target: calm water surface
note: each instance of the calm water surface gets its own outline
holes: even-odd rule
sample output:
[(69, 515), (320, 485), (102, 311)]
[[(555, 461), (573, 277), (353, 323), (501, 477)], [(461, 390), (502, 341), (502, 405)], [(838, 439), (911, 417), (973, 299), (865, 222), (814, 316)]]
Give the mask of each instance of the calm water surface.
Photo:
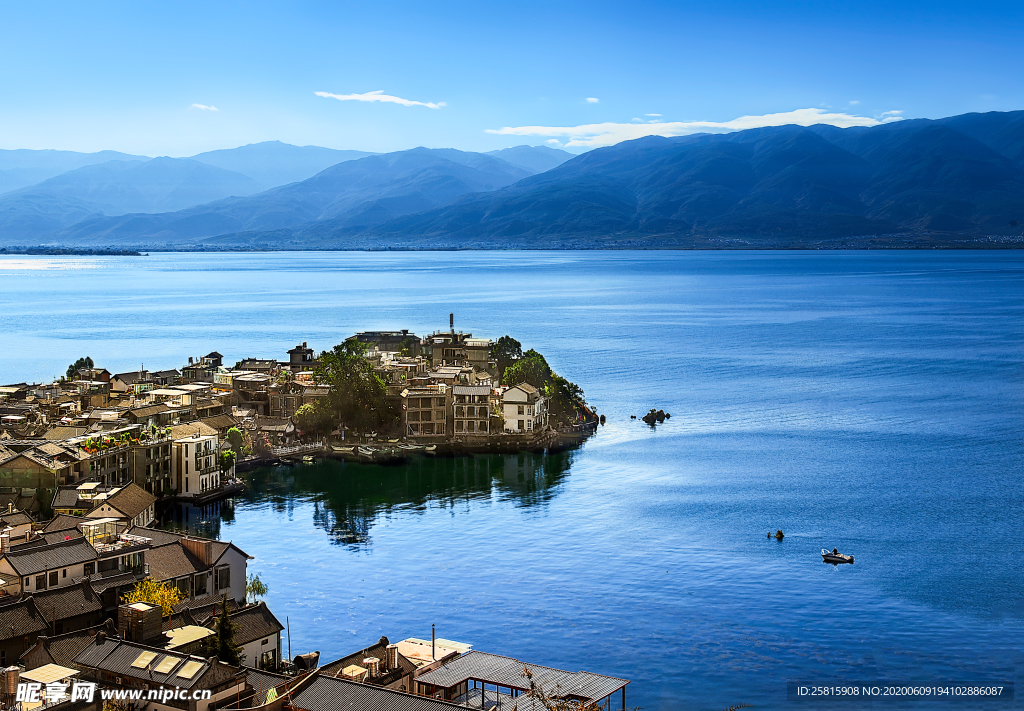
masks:
[[(210, 510), (184, 512), (191, 526), (238, 542), (271, 588), (268, 603), (281, 618), (290, 617), (293, 652), (320, 649), (329, 660), (356, 650), (380, 637), (428, 636), (433, 622), (441, 636), (538, 663), (632, 678), (627, 703), (649, 709), (718, 709), (745, 702), (759, 708), (1011, 708), (1006, 702), (966, 700), (807, 704), (787, 699), (786, 681), (1016, 681), (1024, 659), (1024, 482), (1024, 255), (1017, 253), (483, 253), (177, 254), (136, 258), (0, 258), (0, 381), (38, 380), (58, 374), (83, 354), (115, 372), (139, 367), (169, 368), (216, 349), (230, 362), (249, 356), (280, 357), (300, 340), (323, 350), (357, 330), (407, 328), (421, 334), (444, 327), (452, 310), (458, 327), (481, 336), (511, 335), (545, 354), (558, 372), (579, 383), (609, 423), (578, 452), (547, 458), (532, 455), (424, 460), (389, 468), (329, 463), (256, 471), (247, 496)], [(628, 418), (655, 405), (673, 417), (655, 430)], [(835, 568), (820, 562), (820, 547), (855, 553), (857, 564)], [(783, 542), (765, 539), (776, 527), (787, 531)]]

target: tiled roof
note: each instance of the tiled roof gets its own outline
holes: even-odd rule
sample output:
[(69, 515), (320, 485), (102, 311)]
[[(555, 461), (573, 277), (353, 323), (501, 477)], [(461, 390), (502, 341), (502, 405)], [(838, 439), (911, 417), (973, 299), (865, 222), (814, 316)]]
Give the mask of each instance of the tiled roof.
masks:
[(79, 537), (69, 540), (43, 546), (29, 548), (25, 550), (10, 550), (5, 557), (15, 572), (24, 577), (50, 570), (72, 566), (96, 559), (97, 555), (95, 550), (85, 538)]
[(201, 436), (216, 435), (218, 431), (200, 421), (185, 424), (181, 424), (171, 427), (171, 438), (176, 440), (185, 438), (194, 435), (198, 432)]
[(465, 708), (451, 703), (380, 687), (320, 675), (291, 699), (291, 708), (303, 711), (352, 711), (356, 709), (372, 709), (372, 711), (448, 711)]
[[(194, 656), (171, 652), (161, 649), (123, 640), (108, 638), (98, 639), (77, 655), (74, 661), (78, 666), (101, 670), (119, 676), (144, 680), (149, 684), (176, 686), (184, 688), (192, 688), (197, 685), (211, 666), (209, 660)], [(146, 668), (138, 668), (131, 665), (145, 652), (157, 652)], [(178, 671), (193, 661), (199, 666), (189, 679), (178, 675)], [(169, 657), (176, 661), (165, 674), (155, 670)]]
[(15, 602), (0, 606), (0, 642), (27, 636), (32, 637), (44, 632), (48, 629), (47, 623), (36, 607), (31, 597), (26, 597)]
[[(71, 509), (79, 508), (78, 502), (80, 493), (76, 488), (68, 487), (61, 487), (55, 492), (52, 504), (52, 508)], [(92, 502), (84, 502), (81, 507), (87, 510), (92, 508)]]
[(146, 552), (145, 558), (149, 568), (151, 576), (156, 580), (162, 582), (209, 569), (179, 543), (152, 548)]
[(79, 523), (89, 520), (84, 517), (73, 516), (65, 514), (58, 514), (41, 529), (47, 533), (72, 529), (76, 529)]
[(16, 526), (28, 524), (33, 522), (33, 518), (23, 511), (14, 511), (6, 512), (0, 511), (0, 528), (7, 526)]
[[(207, 595), (205, 596), (195, 597), (184, 600), (174, 606), (173, 609), (176, 612), (187, 610), (193, 610), (193, 615), (198, 621), (206, 620), (214, 616), (219, 612), (222, 600), (221, 595)], [(229, 611), (237, 610), (239, 606), (235, 600), (229, 598), (227, 602)]]
[(246, 680), (253, 688), (255, 694), (258, 698), (266, 691), (286, 683), (293, 678), (254, 669), (247, 669)]
[(228, 429), (237, 425), (238, 421), (230, 415), (226, 414), (223, 414), (205, 418), (199, 421), (208, 426), (217, 430)]
[(137, 581), (136, 576), (130, 572), (119, 572), (113, 574), (105, 573), (99, 573), (89, 576), (88, 578), (93, 589), (97, 594), (102, 596), (109, 588), (117, 588), (129, 585), (134, 585)]
[(491, 391), (490, 386), (476, 385), (455, 385), (453, 388), (453, 395), (489, 395)]
[(87, 579), (76, 584), (33, 593), (32, 597), (35, 603), (36, 607), (46, 620), (51, 623), (89, 613), (97, 613), (103, 610), (103, 605), (99, 595), (94, 591)]
[(550, 694), (557, 688), (560, 694), (596, 701), (603, 699), (628, 684), (627, 680), (585, 672), (574, 673), (543, 666), (528, 664), (512, 658), (476, 651), (472, 651), (416, 678), (418, 682), (444, 688), (451, 688), (468, 680), (473, 679), (500, 686), (525, 690), (529, 688), (529, 683), (524, 674), (524, 669), (529, 667), (535, 682)]
[[(387, 637), (382, 637), (376, 644), (337, 660), (321, 666), (319, 672), (332, 676), (338, 676), (347, 667), (353, 664), (362, 665), (362, 660), (369, 657), (374, 657), (383, 661), (387, 659), (387, 648), (389, 641)], [(417, 666), (403, 655), (398, 654), (399, 667), (403, 676), (416, 670)]]
[(44, 433), (43, 437), (48, 440), (64, 440), (84, 435), (88, 432), (88, 428), (65, 426), (59, 426), (51, 429)]
[[(229, 614), (230, 620), (238, 625), (234, 635), (235, 643), (242, 645), (274, 635), (284, 629), (284, 628), (263, 601), (258, 604), (238, 609)], [(200, 624), (208, 627), (213, 621), (214, 615), (204, 619)], [(217, 607), (219, 615), (219, 603)]]
[(155, 503), (156, 497), (134, 483), (130, 483), (104, 502), (121, 512), (130, 520), (134, 518)]
[(128, 410), (128, 414), (137, 419), (145, 418), (160, 414), (173, 409), (164, 403)]
[[(53, 636), (42, 636), (38, 638), (37, 646), (41, 645), (46, 651), (54, 664), (66, 667), (71, 667), (75, 657), (88, 646), (92, 643), (97, 632), (102, 631), (108, 634), (117, 631), (112, 621), (108, 620), (102, 624), (86, 629)], [(31, 648), (22, 655), (22, 659), (29, 655), (33, 648)]]

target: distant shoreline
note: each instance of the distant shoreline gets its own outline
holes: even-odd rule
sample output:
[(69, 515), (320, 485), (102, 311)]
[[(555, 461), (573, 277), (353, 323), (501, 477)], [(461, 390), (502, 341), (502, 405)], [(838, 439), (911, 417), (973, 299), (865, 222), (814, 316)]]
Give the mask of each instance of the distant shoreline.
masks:
[(103, 248), (95, 249), (55, 247), (35, 247), (31, 248), (13, 247), (0, 248), (0, 256), (7, 255), (30, 255), (53, 256), (147, 256), (138, 251), (127, 249), (107, 249)]

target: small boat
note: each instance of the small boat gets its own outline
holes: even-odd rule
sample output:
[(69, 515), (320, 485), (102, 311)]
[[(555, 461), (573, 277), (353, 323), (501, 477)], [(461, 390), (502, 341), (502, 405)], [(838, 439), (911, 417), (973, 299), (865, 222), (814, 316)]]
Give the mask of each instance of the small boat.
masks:
[(854, 555), (846, 555), (832, 552), (822, 548), (821, 553), (824, 562), (834, 564), (848, 563), (853, 565), (854, 561)]
[(304, 455), (302, 458), (303, 463), (307, 464), (311, 464), (315, 462), (315, 457), (312, 455)]
[(358, 455), (372, 459), (378, 450), (376, 448), (367, 446), (360, 446), (356, 448), (356, 452)]
[(429, 445), (424, 447), (424, 451), (429, 454), (431, 454), (435, 453), (437, 449), (437, 445), (436, 444), (434, 445)]
[(398, 449), (408, 452), (412, 452), (423, 451), (427, 448), (423, 445), (409, 444), (400, 444)]
[(352, 454), (355, 450), (355, 446), (348, 446), (332, 445), (331, 449), (335, 452), (345, 454)]

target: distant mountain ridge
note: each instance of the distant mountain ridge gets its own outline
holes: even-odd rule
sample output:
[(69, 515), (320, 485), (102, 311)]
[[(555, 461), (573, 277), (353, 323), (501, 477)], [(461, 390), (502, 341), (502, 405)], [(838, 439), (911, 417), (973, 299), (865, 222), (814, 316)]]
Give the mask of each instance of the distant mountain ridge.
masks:
[(1024, 111), (961, 115), (938, 120), (914, 119), (871, 127), (785, 126), (674, 138), (646, 137), (567, 158), (551, 148), (523, 146), (485, 154), (426, 148), (365, 157), (333, 165), (310, 178), (247, 196), (235, 196), (177, 211), (116, 216), (91, 215), (46, 236), (42, 243), (66, 246), (325, 248), (379, 248), (811, 247), (848, 244), (1024, 246)]
[(216, 150), (195, 155), (190, 159), (223, 169), (243, 174), (253, 179), (259, 186), (260, 190), (265, 190), (278, 186), (307, 179), (329, 167), (348, 160), (354, 160), (376, 154), (362, 151), (329, 149), (316, 146), (295, 146), (275, 140), (228, 149)]

